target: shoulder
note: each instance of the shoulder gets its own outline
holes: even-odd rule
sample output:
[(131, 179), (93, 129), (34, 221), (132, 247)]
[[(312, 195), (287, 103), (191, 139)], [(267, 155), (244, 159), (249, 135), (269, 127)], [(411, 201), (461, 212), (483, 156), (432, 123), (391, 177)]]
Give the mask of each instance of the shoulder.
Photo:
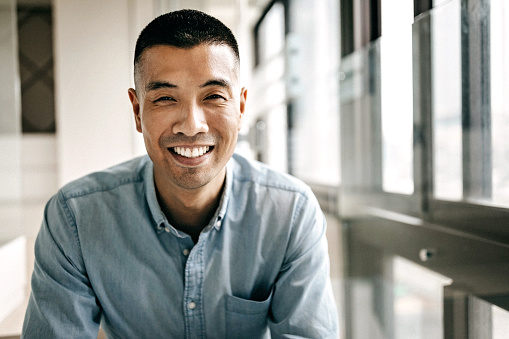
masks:
[(237, 183), (243, 183), (252, 184), (266, 188), (270, 190), (285, 191), (292, 194), (302, 195), (306, 197), (311, 194), (311, 189), (303, 181), (288, 174), (280, 172), (263, 163), (249, 159), (235, 153), (232, 158), (233, 180)]
[(65, 199), (82, 196), (94, 193), (108, 191), (116, 188), (120, 186), (143, 182), (146, 167), (151, 165), (150, 159), (145, 155), (114, 166), (104, 170), (92, 173), (71, 182), (62, 187), (59, 192)]

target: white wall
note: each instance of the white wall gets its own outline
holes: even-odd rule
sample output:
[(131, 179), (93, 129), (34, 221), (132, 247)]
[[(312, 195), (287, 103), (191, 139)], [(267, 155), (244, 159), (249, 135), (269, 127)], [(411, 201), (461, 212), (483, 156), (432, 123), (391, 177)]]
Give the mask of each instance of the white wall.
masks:
[[(19, 83), (17, 46), (17, 32), (16, 25), (17, 19), (14, 0), (0, 1), (0, 188), (0, 201), (20, 199), (21, 195), (20, 158), (19, 154), (20, 142), (21, 122), (20, 115), (20, 96)], [(0, 221), (2, 216), (0, 212)]]
[[(247, 11), (247, 0), (226, 0), (218, 1), (200, 0), (190, 1), (166, 0), (86, 0), (54, 0), (54, 56), (57, 132), (57, 138), (59, 186), (88, 173), (105, 168), (145, 152), (142, 137), (135, 131), (132, 111), (127, 96), (127, 89), (132, 86), (132, 58), (137, 37), (144, 26), (156, 16), (165, 11), (188, 7), (204, 10), (222, 20), (235, 31), (240, 39), (249, 38), (249, 20), (242, 22), (238, 19), (240, 11)], [(243, 80), (249, 82), (250, 58), (250, 41), (239, 41), (243, 57)]]
[(133, 133), (134, 125), (132, 112), (126, 90), (131, 86), (132, 76), (131, 56), (133, 52), (132, 25), (137, 25), (129, 20), (135, 18), (130, 11), (134, 9), (137, 2), (125, 0), (86, 0), (55, 0), (53, 4), (54, 12), (54, 30), (55, 80), (57, 131), (58, 169), (60, 185), (90, 172), (102, 169), (128, 159), (132, 157), (139, 142), (138, 136)]

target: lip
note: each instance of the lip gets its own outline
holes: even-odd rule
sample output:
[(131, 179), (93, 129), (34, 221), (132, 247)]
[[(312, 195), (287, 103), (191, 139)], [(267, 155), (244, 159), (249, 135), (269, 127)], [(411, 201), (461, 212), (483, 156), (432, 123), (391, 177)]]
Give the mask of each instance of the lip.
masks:
[[(215, 150), (214, 146), (210, 145), (176, 145), (167, 148), (167, 150), (171, 155), (176, 162), (181, 166), (186, 167), (196, 167), (202, 165), (210, 156)], [(173, 150), (175, 147), (192, 148), (203, 147), (205, 146), (209, 146), (210, 148), (208, 152), (198, 157), (190, 158), (182, 156), (174, 152)]]

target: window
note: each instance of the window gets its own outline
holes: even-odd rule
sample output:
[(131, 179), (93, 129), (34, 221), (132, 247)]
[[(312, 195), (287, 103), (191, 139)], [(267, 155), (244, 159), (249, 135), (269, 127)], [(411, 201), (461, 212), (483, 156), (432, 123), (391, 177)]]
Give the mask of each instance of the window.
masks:
[(453, 0), (444, 6), (434, 9), (431, 25), (432, 75), (432, 96), (433, 100), (432, 117), (434, 196), (439, 199), (458, 200), (462, 199), (462, 102), (461, 47), (460, 0)]
[(274, 58), (283, 52), (285, 43), (285, 20), (284, 11), (285, 9), (283, 3), (279, 2), (274, 2), (259, 23), (255, 31), (256, 41), (256, 64), (262, 64)]
[(393, 278), (393, 294), (395, 339), (419, 339), (424, 337), (435, 338), (443, 338), (443, 310), (444, 286), (452, 284), (452, 280), (403, 258), (396, 256), (391, 259)]
[(19, 65), (21, 85), (22, 129), (24, 133), (55, 133), (54, 93), (53, 74), (52, 29), (52, 20), (51, 7), (18, 6), (18, 25)]
[(257, 100), (250, 103), (250, 111), (257, 120), (253, 121), (250, 127), (251, 138), (256, 144), (256, 155), (257, 159), (265, 162), (277, 169), (284, 172), (288, 172), (288, 158), (287, 113), (288, 109), (285, 86), (285, 74), (286, 62), (284, 54), (285, 48), (286, 30), (285, 3), (281, 1), (273, 1), (267, 8), (254, 29), (254, 36), (256, 50), (255, 61), (253, 94), (249, 95)]
[[(346, 53), (342, 53), (340, 94), (342, 178), (339, 200), (347, 247), (345, 302), (345, 330), (347, 338), (419, 338), (428, 337), (461, 338), (469, 336), (497, 339), (507, 335), (509, 282), (506, 278), (509, 259), (509, 150), (506, 140), (509, 133), (509, 24), (508, 3), (504, 0), (415, 0), (410, 37), (404, 35), (404, 28), (390, 31), (411, 9), (412, 1), (378, 0), (371, 1), (343, 0), (341, 11), (358, 14), (367, 3), (371, 10), (381, 4), (381, 37), (367, 44), (357, 44), (363, 32), (376, 25), (376, 20), (366, 24), (365, 17), (353, 15), (342, 34)], [(409, 103), (396, 99), (409, 89), (413, 100)], [(401, 34), (397, 41), (391, 42), (391, 31), (394, 36)], [(397, 83), (408, 83), (392, 92)], [(406, 110), (412, 111), (409, 115), (397, 115)], [(405, 65), (408, 59), (412, 60), (411, 66)], [(411, 44), (411, 50), (403, 50)], [(410, 80), (402, 76), (410, 74)]]
[(493, 155), (492, 159), (493, 163), (492, 174), (492, 203), (509, 206), (509, 144), (506, 139), (509, 134), (509, 24), (509, 3), (504, 0), (491, 0), (490, 17), (490, 43), (491, 85), (491, 114), (492, 138), (491, 142)]
[(289, 110), (290, 156), (291, 173), (309, 183), (330, 186), (338, 186), (340, 181), (339, 120), (338, 76), (339, 66), (339, 32), (338, 21), (339, 11), (336, 1), (330, 0), (293, 0), (289, 9), (289, 17), (290, 25), (287, 40), (287, 89), (288, 97), (291, 102), (291, 110)]
[(381, 21), (382, 33), (380, 45), (382, 138), (383, 190), (390, 192), (412, 194), (414, 189), (413, 172), (413, 95), (412, 72), (412, 39), (413, 5), (412, 1), (401, 0), (399, 1), (382, 1), (381, 14)]

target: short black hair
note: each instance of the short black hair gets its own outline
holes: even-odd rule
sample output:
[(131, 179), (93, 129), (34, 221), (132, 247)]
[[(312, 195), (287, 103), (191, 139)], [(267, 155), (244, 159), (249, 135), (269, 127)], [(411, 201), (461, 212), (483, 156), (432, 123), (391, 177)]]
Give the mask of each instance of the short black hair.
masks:
[(196, 10), (185, 9), (164, 14), (156, 18), (152, 21), (143, 29), (138, 38), (136, 43), (134, 59), (135, 68), (144, 50), (153, 46), (162, 45), (171, 46), (181, 48), (191, 48), (204, 43), (213, 44), (221, 44), (229, 46), (232, 50), (237, 60), (240, 61), (238, 46), (236, 39), (230, 29), (219, 20), (207, 14)]

